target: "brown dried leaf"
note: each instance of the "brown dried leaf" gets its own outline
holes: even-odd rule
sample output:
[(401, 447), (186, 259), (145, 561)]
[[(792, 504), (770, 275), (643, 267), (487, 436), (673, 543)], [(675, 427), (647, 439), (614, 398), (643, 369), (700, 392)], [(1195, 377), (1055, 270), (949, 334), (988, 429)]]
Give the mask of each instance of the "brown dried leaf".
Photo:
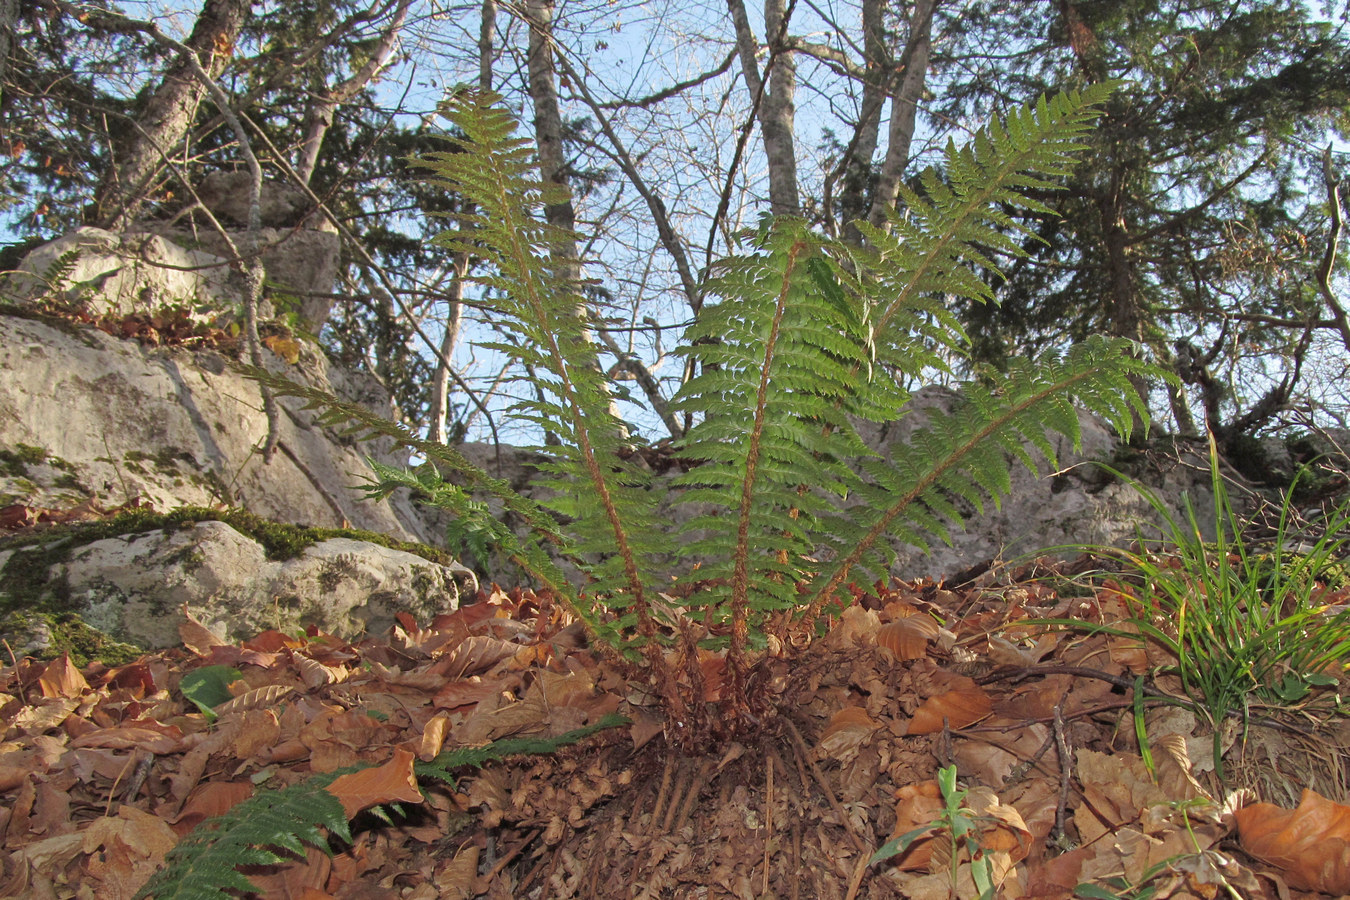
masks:
[(970, 679), (962, 677), (954, 680), (956, 686), (944, 693), (929, 698), (916, 710), (909, 724), (908, 733), (914, 735), (938, 733), (943, 730), (945, 720), (950, 730), (960, 730), (988, 716), (992, 710), (992, 703), (987, 693)]
[(365, 769), (338, 777), (327, 788), (342, 804), (349, 819), (358, 812), (371, 806), (394, 802), (423, 803), (423, 797), (417, 785), (413, 770), (414, 755), (406, 749), (398, 748), (390, 761), (380, 766)]
[(176, 829), (179, 834), (184, 834), (203, 820), (225, 814), (234, 806), (252, 796), (254, 790), (251, 782), (225, 781), (214, 781), (200, 784), (192, 793), (180, 812), (168, 821), (181, 827)]
[(448, 714), (442, 712), (430, 719), (423, 728), (418, 756), (424, 761), (429, 761), (433, 759), (440, 753), (450, 724)]
[(68, 653), (64, 653), (50, 662), (39, 677), (38, 682), (44, 698), (79, 698), (90, 689), (88, 683), (79, 670), (71, 661)]
[(929, 642), (938, 632), (938, 625), (926, 615), (908, 615), (879, 628), (876, 634), (877, 646), (887, 649), (901, 661), (919, 659), (927, 656)]
[(210, 656), (211, 648), (229, 644), (217, 636), (191, 614), (187, 604), (183, 604), (181, 612), (185, 620), (179, 624), (179, 635), (185, 647), (199, 657)]
[(296, 653), (294, 660), (306, 686), (312, 689), (327, 684), (339, 683), (345, 681), (350, 673), (346, 667), (335, 667), (325, 665), (309, 657)]
[(471, 636), (462, 641), (438, 661), (437, 669), (453, 677), (462, 677), (485, 672), (501, 661), (515, 657), (522, 649), (521, 644), (484, 636)]
[(1285, 880), (1295, 888), (1339, 895), (1350, 893), (1350, 807), (1335, 803), (1311, 790), (1304, 789), (1298, 809), (1290, 811), (1267, 803), (1255, 803), (1235, 811), (1239, 840), (1244, 850), (1253, 856), (1282, 870)]
[(40, 704), (25, 707), (19, 711), (12, 724), (20, 733), (33, 735), (42, 733), (61, 725), (79, 705), (79, 700), (75, 698), (53, 698)]
[(268, 709), (276, 706), (281, 699), (295, 689), (289, 685), (273, 684), (250, 690), (215, 708), (216, 713), (223, 717), (230, 713), (246, 711), (252, 709)]
[[(891, 837), (893, 839), (934, 822), (941, 816), (944, 808), (939, 785), (936, 781), (930, 780), (899, 788), (895, 791), (896, 803), (896, 824)], [(916, 840), (903, 854), (893, 858), (894, 866), (903, 871), (928, 870), (936, 842), (931, 835)]]
[(846, 761), (856, 755), (861, 744), (874, 732), (879, 728), (881, 723), (869, 716), (863, 708), (850, 706), (838, 710), (831, 718), (815, 747), (813, 755), (818, 759), (829, 758), (841, 761)]

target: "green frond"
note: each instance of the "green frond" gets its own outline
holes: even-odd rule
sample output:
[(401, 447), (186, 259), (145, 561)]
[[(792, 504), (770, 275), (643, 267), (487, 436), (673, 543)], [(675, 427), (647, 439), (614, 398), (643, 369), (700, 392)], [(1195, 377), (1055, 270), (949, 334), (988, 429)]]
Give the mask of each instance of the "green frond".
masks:
[(253, 884), (239, 871), (239, 867), (271, 865), (304, 856), (306, 845), (327, 850), (329, 833), (348, 843), (352, 839), (342, 802), (325, 788), (339, 776), (360, 766), (311, 778), (279, 790), (263, 791), (233, 807), (227, 814), (202, 823), (166, 855), (166, 865), (137, 892), (135, 900), (228, 900), (232, 895), (226, 891), (257, 892)]
[(547, 505), (572, 518), (570, 550), (593, 582), (588, 589), (597, 597), (629, 596), (643, 641), (654, 641), (658, 630), (646, 596), (653, 594), (655, 562), (661, 546), (654, 536), (647, 473), (620, 458), (628, 442), (628, 428), (611, 411), (616, 392), (601, 370), (569, 252), (577, 237), (544, 222), (543, 207), (566, 197), (563, 188), (540, 180), (529, 143), (514, 137), (515, 121), (498, 106), (499, 96), (466, 91), (456, 94), (443, 108), (455, 131), (450, 151), (430, 154), (419, 162), (431, 171), (431, 181), (461, 195), (477, 211), (436, 241), (444, 246), (470, 252), (484, 262), (475, 277), (489, 288), (488, 298), (499, 321), (509, 324), (514, 341), (495, 346), (535, 374), (530, 383), (543, 396), (519, 401), (512, 414), (562, 438), (562, 445), (534, 448), (551, 458), (544, 485), (558, 497)]
[[(1064, 93), (1011, 113), (1004, 125), (992, 121), (967, 147), (947, 146), (944, 172), (931, 168), (920, 177), (921, 192), (903, 188), (904, 212), (892, 214), (885, 228), (858, 223), (869, 249), (851, 251), (863, 290), (872, 298), (878, 362), (912, 372), (916, 355), (923, 361), (963, 349), (965, 338), (945, 298), (955, 297), (980, 303), (990, 299), (990, 286), (978, 270), (993, 267), (986, 254), (990, 248), (1013, 256), (1025, 255), (1017, 239), (1029, 233), (1004, 211), (1009, 208), (1045, 210), (1027, 191), (1056, 188), (1055, 180), (1071, 171), (1100, 105), (1117, 85), (1111, 82), (1094, 85), (1080, 93)], [(926, 328), (932, 316), (940, 316), (940, 329)], [(920, 334), (933, 345), (925, 349), (916, 338)]]
[(870, 477), (856, 492), (862, 503), (828, 522), (839, 554), (813, 585), (810, 608), (818, 610), (846, 580), (853, 566), (890, 562), (885, 539), (895, 535), (918, 547), (928, 547), (930, 537), (949, 542), (950, 529), (961, 527), (963, 518), (954, 497), (982, 510), (986, 498), (996, 503), (1010, 490), (1009, 456), (1032, 469), (1036, 463), (1025, 447), (1030, 444), (1054, 464), (1055, 453), (1046, 431), (1059, 432), (1078, 447), (1080, 437), (1078, 407), (1103, 417), (1124, 436), (1130, 435), (1133, 414), (1146, 415), (1142, 400), (1130, 384), (1131, 375), (1158, 373), (1135, 356), (1135, 346), (1127, 340), (1093, 337), (1061, 358), (1050, 355), (1033, 365), (1022, 360), (988, 382), (967, 385), (961, 403), (946, 415), (929, 410), (927, 426), (915, 434), (902, 453), (884, 463), (872, 462), (864, 468)]

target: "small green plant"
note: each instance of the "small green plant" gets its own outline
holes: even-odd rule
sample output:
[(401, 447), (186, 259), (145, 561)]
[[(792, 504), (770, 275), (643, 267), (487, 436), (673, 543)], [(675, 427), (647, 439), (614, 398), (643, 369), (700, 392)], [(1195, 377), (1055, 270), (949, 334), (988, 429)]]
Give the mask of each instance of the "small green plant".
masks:
[(943, 811), (932, 821), (892, 839), (880, 847), (869, 860), (868, 866), (904, 853), (920, 839), (936, 834), (945, 837), (946, 843), (939, 852), (934, 851), (934, 858), (947, 861), (952, 896), (956, 896), (961, 863), (969, 863), (971, 877), (981, 900), (994, 897), (997, 889), (991, 857), (984, 853), (980, 841), (980, 829), (987, 824), (998, 824), (995, 820), (975, 814), (964, 806), (968, 791), (957, 786), (957, 766), (949, 765), (938, 772), (938, 784), (944, 803)]
[(1178, 676), (1186, 699), (1213, 725), (1216, 772), (1222, 780), (1222, 724), (1231, 714), (1239, 717), (1244, 733), (1254, 706), (1277, 710), (1308, 705), (1318, 689), (1334, 685), (1350, 658), (1350, 607), (1332, 601), (1328, 579), (1339, 580), (1350, 537), (1350, 505), (1343, 505), (1317, 526), (1316, 536), (1309, 543), (1294, 531), (1293, 487), (1283, 494), (1273, 535), (1252, 546), (1244, 538), (1247, 528), (1232, 506), (1221, 472), (1217, 449), (1210, 438), (1210, 465), (1214, 507), (1214, 540), (1206, 540), (1197, 513), (1187, 496), (1184, 519), (1179, 519), (1156, 493), (1134, 482), (1134, 486), (1164, 522), (1160, 539), (1141, 538), (1129, 549), (1103, 547), (1081, 548), (1120, 563), (1124, 572), (1143, 581), (1132, 597), (1135, 614), (1120, 626), (1097, 626), (1092, 630), (1153, 640), (1176, 660), (1168, 670)]
[[(1068, 172), (1110, 84), (1040, 102), (984, 129), (968, 148), (948, 147), (945, 171), (929, 170), (904, 195), (906, 211), (879, 228), (861, 222), (862, 247), (825, 237), (797, 218), (770, 219), (745, 238), (740, 252), (714, 265), (704, 286), (706, 301), (681, 350), (696, 373), (671, 400), (696, 422), (678, 450), (692, 471), (663, 488), (630, 459), (631, 431), (612, 411), (618, 390), (603, 373), (570, 247), (577, 237), (545, 223), (543, 209), (563, 198), (559, 186), (539, 180), (530, 143), (514, 136), (515, 122), (493, 96), (463, 91), (449, 101), (450, 149), (424, 158), (434, 183), (466, 199), (470, 213), (437, 242), (481, 261), (474, 275), (496, 322), (511, 335), (494, 348), (518, 361), (516, 418), (557, 439), (541, 448), (548, 504), (530, 502), (447, 448), (419, 439), (355, 406), (256, 370), (252, 375), (280, 394), (304, 397), (331, 423), (395, 437), (424, 455), (428, 464), (409, 474), (377, 469), (372, 496), (407, 487), (450, 510), (476, 554), (490, 543), (575, 610), (597, 637), (631, 662), (643, 665), (678, 735), (697, 747), (711, 730), (731, 735), (761, 719), (764, 699), (748, 689), (750, 671), (769, 637), (818, 626), (856, 573), (884, 573), (894, 556), (893, 539), (924, 548), (962, 525), (962, 506), (978, 508), (1009, 490), (1009, 458), (1033, 465), (1032, 447), (1053, 459), (1049, 430), (1078, 441), (1078, 405), (1104, 416), (1126, 434), (1143, 405), (1129, 378), (1149, 371), (1129, 342), (1095, 339), (966, 385), (963, 402), (948, 413), (932, 412), (903, 454), (886, 459), (864, 445), (860, 423), (901, 419), (910, 396), (900, 382), (946, 368), (966, 351), (965, 337), (950, 310), (951, 298), (991, 301), (990, 254), (1021, 255), (1024, 230), (1009, 210), (1045, 208), (1028, 195), (1050, 189)], [(707, 714), (695, 646), (725, 652), (727, 676), (719, 715)], [(655, 519), (662, 489), (695, 513), (676, 541)], [(532, 531), (524, 537), (491, 519), (473, 494), (492, 495)], [(584, 585), (570, 585), (558, 558), (584, 573)], [(692, 589), (667, 594), (672, 575), (690, 577)], [(456, 471), (463, 487), (439, 483), (445, 470)]]

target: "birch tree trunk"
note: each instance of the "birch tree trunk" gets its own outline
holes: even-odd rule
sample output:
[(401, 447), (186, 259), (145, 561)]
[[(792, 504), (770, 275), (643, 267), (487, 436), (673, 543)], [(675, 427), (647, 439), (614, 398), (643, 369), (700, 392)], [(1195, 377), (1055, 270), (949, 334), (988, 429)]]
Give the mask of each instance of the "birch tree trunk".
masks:
[(911, 16), (910, 36), (900, 63), (901, 81), (899, 89), (893, 97), (887, 148), (868, 216), (870, 224), (880, 227), (885, 223), (887, 212), (894, 209), (899, 195), (899, 184), (909, 160), (916, 119), (917, 105), (924, 89), (930, 60), (932, 20), (939, 0), (916, 0)]
[[(471, 263), (468, 252), (461, 251), (453, 254), (451, 280), (446, 299), (448, 306), (445, 328), (433, 381), (431, 408), (430, 437), (444, 445), (449, 439), (448, 427), (450, 367), (463, 323), (463, 297), (464, 281)], [(495, 0), (483, 0), (481, 7), (480, 32), (478, 45), (479, 55), (479, 90), (485, 92), (493, 89), (493, 61), (497, 6)]]
[[(403, 27), (411, 0), (399, 0), (390, 22), (385, 28), (368, 61), (349, 78), (333, 88), (315, 92), (306, 113), (305, 132), (295, 170), (305, 185), (310, 183), (317, 162), (324, 137), (331, 126), (336, 108), (349, 101), (387, 66), (397, 44), (398, 36)], [(368, 12), (373, 15), (377, 12), (372, 8)]]
[[(163, 170), (165, 158), (174, 152), (191, 127), (197, 108), (207, 89), (193, 73), (187, 60), (180, 58), (169, 67), (142, 114), (115, 139), (112, 150), (112, 166), (96, 194), (97, 219), (103, 227), (119, 228), (136, 217), (155, 190), (156, 180)], [(212, 79), (218, 78), (230, 60), (236, 39), (251, 5), (251, 0), (206, 0), (186, 44)]]
[(751, 28), (743, 0), (728, 0), (728, 7), (732, 18), (743, 75), (753, 100), (757, 102), (759, 120), (768, 164), (770, 211), (776, 215), (796, 215), (800, 207), (794, 139), (796, 63), (793, 52), (784, 48), (787, 31), (785, 0), (765, 0), (766, 39), (769, 52), (768, 84), (761, 79), (758, 67), (759, 44)]

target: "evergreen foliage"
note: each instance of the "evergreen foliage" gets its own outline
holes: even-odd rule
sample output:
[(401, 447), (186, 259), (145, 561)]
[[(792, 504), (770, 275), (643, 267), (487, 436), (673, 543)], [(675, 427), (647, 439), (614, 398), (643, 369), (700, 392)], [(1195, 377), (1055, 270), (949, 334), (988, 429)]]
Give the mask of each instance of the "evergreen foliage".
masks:
[(610, 626), (620, 633), (635, 628), (646, 643), (655, 637), (656, 627), (649, 601), (659, 548), (647, 473), (619, 457), (629, 430), (611, 411), (611, 387), (597, 363), (574, 263), (562, 249), (578, 237), (543, 220), (543, 208), (566, 199), (566, 189), (538, 178), (529, 141), (514, 137), (515, 121), (493, 95), (462, 92), (450, 101), (446, 111), (456, 129), (451, 149), (424, 157), (434, 182), (467, 199), (474, 213), (460, 218), (460, 229), (440, 235), (436, 241), (452, 251), (465, 250), (482, 260), (474, 279), (485, 287), (495, 318), (508, 325), (516, 341), (485, 345), (519, 361), (515, 380), (527, 382), (527, 389), (513, 409), (517, 417), (558, 438), (558, 443), (536, 449), (548, 456), (545, 487), (556, 493), (548, 505), (571, 520), (569, 552), (585, 564), (592, 592), (618, 614)]

